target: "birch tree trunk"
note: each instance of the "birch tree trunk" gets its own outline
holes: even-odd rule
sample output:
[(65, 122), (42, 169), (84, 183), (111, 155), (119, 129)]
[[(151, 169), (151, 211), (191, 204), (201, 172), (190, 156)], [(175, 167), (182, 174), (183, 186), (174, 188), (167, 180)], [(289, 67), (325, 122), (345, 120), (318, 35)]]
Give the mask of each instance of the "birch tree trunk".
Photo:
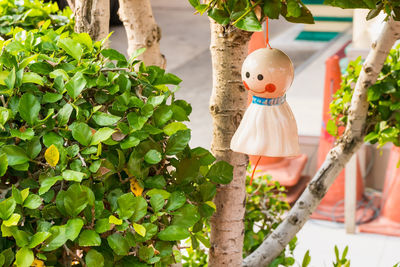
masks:
[(250, 255), (244, 259), (242, 266), (249, 267), (256, 267), (267, 266), (277, 257), (290, 241), (303, 226), (308, 219), (340, 172), (351, 157), (363, 143), (366, 129), (366, 121), (369, 104), (367, 100), (367, 89), (375, 83), (390, 50), (396, 41), (400, 36), (400, 23), (390, 19), (384, 27), (377, 41), (372, 44), (372, 47), (362, 69), (353, 94), (348, 117), (348, 123), (344, 134), (339, 140), (335, 146), (329, 153), (325, 161), (304, 192), (290, 211), (285, 219), (271, 235)]
[(161, 38), (161, 29), (157, 24), (153, 16), (150, 0), (119, 0), (120, 8), (118, 12), (121, 20), (123, 22), (126, 32), (128, 40), (128, 55), (132, 55), (137, 49), (146, 48), (146, 50), (138, 59), (142, 60), (147, 65), (156, 65), (162, 68), (165, 68), (166, 62), (164, 55), (161, 54), (159, 42)]
[(247, 155), (230, 151), (230, 141), (240, 122), (247, 105), (247, 94), (241, 80), (241, 66), (247, 54), (247, 45), (252, 33), (239, 30), (232, 27), (226, 29), (211, 19), (211, 44), (210, 48), (212, 57), (213, 77), (213, 88), (210, 103), (210, 109), (213, 119), (213, 137), (211, 149), (217, 160), (224, 160), (234, 166), (234, 172), (233, 181), (229, 184), (220, 186), (214, 199), (216, 206), (216, 212), (211, 219), (211, 247), (209, 253), (209, 267), (215, 267), (229, 266), (233, 267), (240, 266), (243, 258), (242, 252), (244, 233), (245, 193), (246, 168), (248, 163)]
[(110, 8), (110, 4), (109, 0), (75, 0), (74, 3), (75, 29), (75, 31), (79, 33), (86, 32), (91, 36), (93, 40), (99, 41), (108, 36), (109, 32)]

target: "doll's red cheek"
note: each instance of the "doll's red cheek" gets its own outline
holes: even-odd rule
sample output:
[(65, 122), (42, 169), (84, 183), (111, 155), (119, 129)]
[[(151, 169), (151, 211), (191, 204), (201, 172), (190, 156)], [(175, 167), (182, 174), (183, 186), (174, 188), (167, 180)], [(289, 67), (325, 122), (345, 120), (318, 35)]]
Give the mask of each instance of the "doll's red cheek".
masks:
[(243, 82), (244, 86), (247, 90), (251, 90), (250, 89), (246, 82), (244, 81)]
[(265, 86), (265, 90), (270, 93), (272, 93), (276, 90), (276, 86), (274, 84), (270, 83)]

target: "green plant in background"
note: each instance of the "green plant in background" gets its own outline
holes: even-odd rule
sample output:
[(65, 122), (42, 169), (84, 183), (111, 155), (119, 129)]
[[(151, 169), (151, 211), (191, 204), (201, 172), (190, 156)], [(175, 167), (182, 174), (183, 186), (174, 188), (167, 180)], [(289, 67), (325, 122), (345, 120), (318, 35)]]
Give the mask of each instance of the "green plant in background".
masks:
[[(286, 196), (285, 191), (287, 190), (276, 181), (272, 181), (271, 176), (264, 176), (256, 179), (249, 186), (250, 176), (247, 176), (247, 185), (246, 189), (247, 193), (245, 221), (245, 232), (243, 254), (244, 258), (256, 249), (262, 242), (281, 222), (286, 211), (290, 209), (289, 205), (285, 200)], [(206, 250), (210, 246), (205, 242), (203, 247), (195, 243), (189, 241), (190, 250), (188, 250), (188, 255), (183, 255), (184, 267), (207, 266), (207, 262), (208, 254)], [(293, 256), (293, 252), (296, 246), (297, 238), (293, 238), (286, 250), (282, 252), (280, 256), (270, 265), (270, 267), (283, 266), (292, 266), (295, 262)], [(209, 230), (202, 233), (208, 235)]]
[(48, 23), (48, 27), (58, 28), (64, 26), (72, 30), (73, 26), (72, 12), (69, 7), (68, 7), (61, 11), (58, 7), (57, 3), (48, 2), (48, 4), (38, 0), (0, 0), (0, 37), (7, 39), (9, 34), (12, 30), (14, 28), (18, 27), (27, 30), (39, 29), (44, 23)]
[(350, 260), (347, 259), (348, 247), (349, 246), (346, 246), (341, 256), (340, 255), (338, 247), (335, 245), (334, 249), (335, 253), (336, 260), (337, 261), (333, 262), (333, 267), (350, 267)]
[[(399, 139), (400, 127), (400, 66), (399, 62), (400, 58), (400, 46), (397, 47), (391, 51), (383, 67), (376, 84), (372, 86), (368, 89), (368, 98), (369, 106), (367, 122), (367, 134), (364, 140), (373, 144), (378, 143), (380, 147), (391, 141), (396, 146), (400, 145)], [(361, 58), (358, 58), (356, 61), (350, 62), (345, 73), (342, 78), (342, 85), (335, 95), (330, 107), (333, 120), (328, 123), (327, 128), (328, 132), (333, 135), (338, 135), (338, 127), (346, 125), (351, 99), (355, 82), (357, 80), (362, 67)]]
[[(163, 266), (180, 261), (179, 241), (191, 238), (192, 242), (209, 243), (202, 235), (208, 218), (213, 214), (215, 207), (211, 201), (216, 193), (216, 185), (230, 183), (234, 168), (225, 162), (217, 162), (210, 152), (200, 147), (192, 149), (188, 145), (191, 135), (185, 124), (191, 111), (191, 106), (183, 100), (176, 100), (174, 94), (182, 80), (155, 66), (146, 67), (135, 59), (135, 55), (129, 60), (113, 49), (104, 49), (99, 42), (93, 42), (86, 33), (77, 34), (63, 28), (53, 29), (47, 20), (37, 29), (28, 31), (17, 28), (11, 32), (13, 38), (0, 42), (0, 192), (1, 196), (0, 209), (1, 234), (0, 241), (0, 266), (30, 266), (33, 262), (50, 266), (69, 266), (72, 262), (82, 266)], [(138, 72), (133, 70), (139, 64)]]

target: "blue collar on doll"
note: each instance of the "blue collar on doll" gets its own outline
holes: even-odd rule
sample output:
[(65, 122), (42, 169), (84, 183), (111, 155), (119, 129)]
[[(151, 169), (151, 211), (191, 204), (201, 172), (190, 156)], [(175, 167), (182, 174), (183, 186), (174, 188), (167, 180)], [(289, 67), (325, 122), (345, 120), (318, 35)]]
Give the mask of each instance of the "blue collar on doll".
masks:
[(274, 106), (283, 104), (286, 100), (286, 95), (283, 95), (283, 96), (275, 98), (265, 98), (254, 96), (253, 95), (252, 102), (252, 103), (260, 105), (269, 106)]

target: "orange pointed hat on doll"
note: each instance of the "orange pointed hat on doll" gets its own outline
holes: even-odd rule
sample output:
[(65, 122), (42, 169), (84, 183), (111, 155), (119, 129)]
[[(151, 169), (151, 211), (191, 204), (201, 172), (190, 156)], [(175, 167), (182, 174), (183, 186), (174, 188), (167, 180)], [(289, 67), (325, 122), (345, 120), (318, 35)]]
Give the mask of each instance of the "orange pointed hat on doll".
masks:
[(251, 155), (275, 157), (282, 157), (295, 156), (300, 153), (296, 121), (290, 108), (286, 101), (286, 97), (285, 93), (292, 83), (294, 76), (294, 70), (293, 65), (289, 57), (279, 49), (261, 48), (250, 54), (245, 60), (242, 67), (242, 79), (245, 87), (253, 96), (252, 102), (246, 111), (238, 128), (231, 141), (231, 150)]

